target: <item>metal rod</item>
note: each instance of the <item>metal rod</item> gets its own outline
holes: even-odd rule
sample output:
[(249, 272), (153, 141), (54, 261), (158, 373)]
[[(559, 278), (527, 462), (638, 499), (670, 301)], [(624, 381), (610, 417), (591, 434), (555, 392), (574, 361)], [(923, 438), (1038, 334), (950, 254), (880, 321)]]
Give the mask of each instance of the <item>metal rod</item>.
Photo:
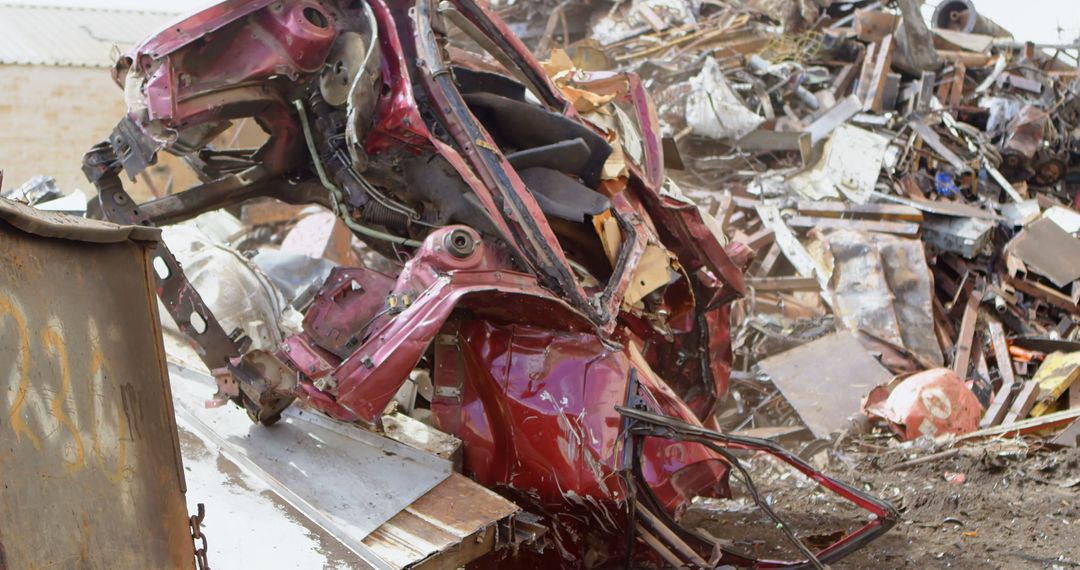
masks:
[(671, 566), (675, 568), (682, 568), (686, 564), (678, 558), (675, 554), (660, 542), (660, 540), (650, 533), (639, 522), (635, 528), (639, 535), (647, 545), (651, 547), (656, 552)]
[(704, 568), (708, 567), (706, 561), (688, 544), (668, 527), (640, 501), (635, 500), (636, 511), (642, 518), (648, 527), (658, 533), (659, 537), (665, 541), (683, 556), (699, 567)]

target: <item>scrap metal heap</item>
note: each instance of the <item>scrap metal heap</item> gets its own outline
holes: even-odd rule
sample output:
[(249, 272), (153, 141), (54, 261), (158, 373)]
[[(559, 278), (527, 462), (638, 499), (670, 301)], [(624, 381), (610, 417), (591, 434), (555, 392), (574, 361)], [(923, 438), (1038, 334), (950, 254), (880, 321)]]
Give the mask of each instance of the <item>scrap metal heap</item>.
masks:
[[(163, 226), (258, 198), (326, 206), (370, 249), (385, 256), (379, 271), (364, 266), (334, 267), (312, 298), (289, 300), (305, 313), (300, 333), (275, 328), (276, 343), (222, 325), (164, 243), (154, 253), (158, 295), (218, 381), (219, 397), (237, 402), (255, 422), (271, 425), (297, 400), (336, 419), (377, 430), (416, 368), (429, 372), (431, 389), (419, 401), (434, 426), (463, 440), (460, 471), (511, 499), (540, 519), (545, 530), (487, 560), (592, 566), (633, 561), (691, 565), (818, 566), (839, 559), (889, 528), (898, 517), (892, 506), (824, 475), (773, 443), (719, 433), (714, 414), (726, 396), (731, 365), (730, 307), (746, 290), (742, 271), (753, 255), (749, 247), (727, 240), (718, 221), (687, 198), (667, 176), (658, 116), (637, 74), (583, 70), (563, 57), (541, 66), (499, 18), (471, 0), (363, 1), (254, 0), (218, 4), (165, 28), (119, 59), (113, 73), (130, 110), (108, 139), (87, 153), (83, 168), (97, 188), (99, 215), (114, 222)], [(806, 559), (794, 562), (756, 561), (674, 521), (693, 497), (728, 497), (731, 469), (747, 476), (731, 450), (764, 450), (871, 513), (869, 523), (814, 553), (777, 518), (777, 523)], [(125, 192), (120, 173), (135, 178), (162, 152), (184, 156), (205, 183), (140, 205)], [(232, 122), (253, 119), (267, 134), (257, 150), (222, 150), (209, 143)], [(762, 510), (776, 517), (745, 479)]]
[(720, 220), (724, 235), (755, 250), (745, 279), (748, 294), (733, 304), (733, 365), (731, 396), (717, 413), (718, 426), (735, 432), (820, 440), (842, 432), (903, 440), (930, 439), (941, 445), (1005, 435), (1041, 435), (1054, 444), (1076, 446), (1080, 427), (1080, 192), (1080, 41), (1042, 44), (1020, 42), (968, 0), (940, 1), (931, 15), (917, 0), (882, 2), (844, 0), (695, 2), (679, 0), (635, 0), (626, 2), (505, 3), (498, 10), (543, 57), (564, 58), (582, 70), (617, 67), (638, 73), (655, 97), (670, 176)]

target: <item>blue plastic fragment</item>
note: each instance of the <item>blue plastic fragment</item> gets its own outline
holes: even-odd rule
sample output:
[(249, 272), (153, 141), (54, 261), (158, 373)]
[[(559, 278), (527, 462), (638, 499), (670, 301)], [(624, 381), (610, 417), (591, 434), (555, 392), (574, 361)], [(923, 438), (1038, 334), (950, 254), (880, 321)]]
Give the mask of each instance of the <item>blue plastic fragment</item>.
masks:
[(958, 189), (955, 183), (954, 177), (951, 173), (943, 171), (936, 172), (935, 181), (935, 188), (938, 194), (943, 197), (952, 197), (958, 193)]

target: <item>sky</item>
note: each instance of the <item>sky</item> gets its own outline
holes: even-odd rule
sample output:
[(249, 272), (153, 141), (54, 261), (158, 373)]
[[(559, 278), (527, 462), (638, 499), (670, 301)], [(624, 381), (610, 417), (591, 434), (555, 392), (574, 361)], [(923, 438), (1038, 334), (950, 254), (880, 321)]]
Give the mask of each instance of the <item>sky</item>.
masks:
[[(1018, 40), (1048, 43), (1071, 42), (1080, 37), (1080, 11), (1077, 7), (1077, 0), (973, 0), (978, 11), (1012, 32)], [(0, 0), (0, 3), (17, 4), (71, 6), (105, 8), (134, 9), (177, 12), (188, 12), (207, 5), (214, 4), (215, 0)], [(924, 8), (930, 13), (939, 0), (927, 0)]]

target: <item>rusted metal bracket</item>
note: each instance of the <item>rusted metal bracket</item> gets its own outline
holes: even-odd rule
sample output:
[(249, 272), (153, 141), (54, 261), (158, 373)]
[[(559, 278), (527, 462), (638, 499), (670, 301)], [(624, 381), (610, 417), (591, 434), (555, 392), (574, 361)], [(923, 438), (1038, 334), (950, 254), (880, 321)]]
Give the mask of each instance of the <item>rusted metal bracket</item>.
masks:
[[(242, 342), (233, 335), (226, 333), (186, 276), (182, 268), (164, 242), (159, 242), (152, 256), (157, 294), (183, 333), (197, 343), (199, 356), (211, 371), (228, 366), (229, 359), (238, 357), (242, 352)], [(112, 222), (131, 225), (154, 226), (153, 222), (125, 190), (119, 176), (121, 165), (114, 147), (115, 141), (106, 141), (94, 146), (84, 157), (83, 170), (89, 180), (97, 188), (102, 218)]]

